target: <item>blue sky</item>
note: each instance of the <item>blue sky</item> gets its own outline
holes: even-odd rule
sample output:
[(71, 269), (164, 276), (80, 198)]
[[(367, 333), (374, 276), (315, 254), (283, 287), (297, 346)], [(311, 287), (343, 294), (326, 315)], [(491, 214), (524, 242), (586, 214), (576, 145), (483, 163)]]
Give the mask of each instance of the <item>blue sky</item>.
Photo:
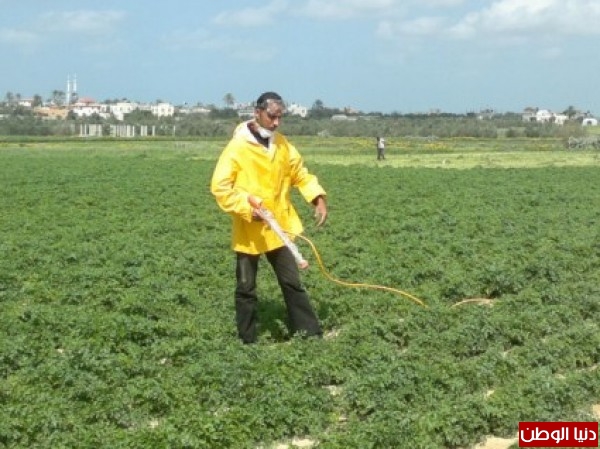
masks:
[(331, 107), (350, 107), (366, 112), (426, 112), (432, 109), (460, 113), (492, 108), (500, 112), (519, 112), (529, 105), (559, 112), (571, 106), (600, 115), (600, 0), (176, 0), (153, 2), (146, 0), (19, 0), (0, 0), (0, 97), (10, 92), (26, 98), (38, 94), (47, 99), (55, 89), (66, 91), (67, 75), (76, 75), (79, 94), (101, 100), (120, 98), (146, 102), (161, 100), (176, 103), (224, 105), (223, 97), (230, 92), (238, 102), (252, 102), (262, 90), (276, 90), (287, 100), (310, 107), (317, 99)]

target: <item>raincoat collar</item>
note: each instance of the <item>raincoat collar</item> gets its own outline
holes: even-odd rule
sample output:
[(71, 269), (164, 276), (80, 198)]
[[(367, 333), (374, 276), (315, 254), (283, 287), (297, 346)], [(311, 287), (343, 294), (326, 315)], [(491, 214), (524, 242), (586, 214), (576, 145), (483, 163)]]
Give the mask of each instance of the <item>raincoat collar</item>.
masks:
[(234, 135), (254, 144), (263, 147), (266, 153), (274, 153), (275, 148), (274, 144), (275, 136), (278, 131), (275, 131), (268, 141), (268, 147), (266, 148), (259, 142), (250, 130), (248, 126), (254, 120), (247, 120), (239, 125), (235, 130)]

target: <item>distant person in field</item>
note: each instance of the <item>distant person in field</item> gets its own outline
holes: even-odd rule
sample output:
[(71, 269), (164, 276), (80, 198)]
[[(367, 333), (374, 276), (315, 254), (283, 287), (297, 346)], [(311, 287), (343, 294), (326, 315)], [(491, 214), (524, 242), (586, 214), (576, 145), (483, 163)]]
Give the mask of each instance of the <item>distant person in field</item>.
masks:
[(382, 137), (377, 136), (379, 137), (376, 138), (377, 146), (376, 144), (377, 152), (377, 160), (385, 160), (385, 139)]
[(221, 209), (231, 215), (233, 228), (231, 245), (236, 257), (235, 313), (238, 335), (244, 343), (253, 343), (257, 341), (258, 327), (257, 307), (258, 303), (256, 282), (259, 258), (263, 253), (273, 269), (282, 292), (285, 303), (291, 333), (301, 333), (307, 336), (322, 336), (322, 329), (301, 280), (298, 266), (291, 251), (263, 219), (262, 212), (263, 207), (272, 213), (282, 229), (293, 236), (303, 232), (302, 223), (290, 200), (291, 187), (297, 188), (305, 200), (314, 206), (317, 226), (323, 225), (327, 217), (326, 193), (316, 177), (308, 171), (299, 152), (277, 129), (284, 113), (284, 101), (276, 92), (265, 92), (255, 101), (254, 118), (237, 125), (232, 138), (224, 149), (215, 167), (211, 182), (211, 191)]

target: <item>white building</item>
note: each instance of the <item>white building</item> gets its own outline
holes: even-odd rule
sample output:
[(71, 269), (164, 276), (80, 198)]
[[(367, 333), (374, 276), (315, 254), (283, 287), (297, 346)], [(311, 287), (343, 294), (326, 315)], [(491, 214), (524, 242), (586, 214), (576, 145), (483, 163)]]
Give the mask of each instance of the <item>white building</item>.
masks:
[(551, 123), (559, 125), (563, 125), (568, 120), (568, 116), (563, 114), (558, 114), (546, 109), (539, 109), (527, 108), (522, 115), (522, 119), (527, 122), (546, 123)]
[[(245, 119), (249, 119), (254, 117), (255, 107), (253, 103), (245, 104), (236, 104), (235, 108), (239, 117)], [(290, 115), (299, 116), (303, 118), (307, 117), (308, 113), (308, 108), (295, 103), (292, 103), (288, 105), (287, 104), (285, 112)]]
[(136, 103), (126, 101), (128, 102), (119, 102), (109, 105), (110, 112), (116, 119), (120, 121), (124, 120), (124, 116), (130, 113), (139, 108), (139, 105)]
[(564, 125), (564, 123), (568, 120), (568, 116), (564, 114), (553, 114), (552, 124), (553, 123), (559, 125)]
[(251, 105), (246, 105), (248, 106), (239, 107), (237, 110), (237, 115), (242, 119), (252, 119), (254, 116), (255, 107)]
[(550, 123), (553, 116), (553, 113), (550, 111), (546, 109), (541, 109), (536, 112), (535, 117), (535, 121), (539, 123)]
[(162, 102), (155, 104), (151, 105), (150, 109), (153, 115), (157, 117), (172, 117), (175, 112), (175, 107), (169, 103)]
[(32, 99), (22, 99), (18, 101), (18, 105), (23, 107), (26, 108), (32, 108), (34, 100)]
[(304, 106), (299, 105), (295, 103), (291, 103), (287, 108), (287, 112), (291, 115), (295, 115), (299, 116), (303, 118), (307, 117), (308, 113), (308, 108)]
[(205, 107), (201, 106), (195, 106), (189, 107), (185, 106), (187, 107), (182, 107), (177, 110), (178, 113), (183, 115), (196, 114), (201, 114), (205, 115), (210, 114), (211, 110)]
[(95, 115), (97, 115), (103, 118), (107, 118), (109, 114), (108, 107), (103, 104), (97, 103), (93, 98), (83, 97), (76, 102), (70, 106), (70, 111), (78, 117), (80, 118), (85, 117), (89, 117)]
[(345, 114), (336, 114), (331, 116), (331, 120), (336, 121), (345, 121), (349, 120), (349, 117)]

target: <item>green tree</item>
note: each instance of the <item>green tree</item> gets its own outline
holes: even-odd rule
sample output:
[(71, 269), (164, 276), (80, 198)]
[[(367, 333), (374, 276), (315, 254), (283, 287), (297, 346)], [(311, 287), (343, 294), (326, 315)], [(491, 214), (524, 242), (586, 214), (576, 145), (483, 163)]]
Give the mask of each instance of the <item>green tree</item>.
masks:
[(324, 103), (322, 100), (318, 99), (316, 99), (311, 108), (311, 110), (316, 111), (322, 111), (324, 108)]
[(15, 96), (14, 95), (12, 92), (8, 91), (5, 96), (5, 101), (7, 105), (11, 105), (14, 101)]
[(66, 100), (66, 95), (64, 91), (56, 90), (55, 89), (52, 93), (52, 101), (55, 105), (60, 106), (64, 105)]
[(228, 93), (224, 96), (223, 100), (225, 104), (228, 108), (232, 108), (234, 106), (235, 102), (235, 98), (232, 93)]
[(573, 106), (569, 106), (564, 112), (563, 110), (563, 114), (568, 116), (569, 119), (573, 118), (576, 114), (577, 116), (577, 111), (575, 107)]
[(38, 94), (36, 94), (33, 96), (32, 107), (37, 107), (42, 105), (43, 103), (42, 97)]

